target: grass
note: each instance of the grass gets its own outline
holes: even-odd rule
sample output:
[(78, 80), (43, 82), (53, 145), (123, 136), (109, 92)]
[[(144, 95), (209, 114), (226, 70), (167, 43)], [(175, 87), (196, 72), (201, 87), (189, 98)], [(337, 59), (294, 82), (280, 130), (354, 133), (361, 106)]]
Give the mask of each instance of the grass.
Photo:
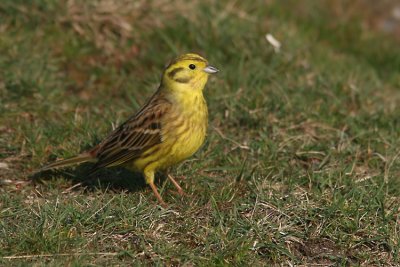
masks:
[[(379, 20), (363, 9), (368, 1), (255, 1), (251, 2), (213, 1), (176, 2), (170, 5), (164, 1), (102, 1), (94, 2), (43, 0), (19, 1), (3, 0), (0, 6), (0, 265), (125, 265), (262, 265), (399, 265), (400, 237), (400, 63), (399, 40), (366, 22)], [(163, 66), (175, 55), (190, 51), (199, 52), (222, 71), (210, 81), (206, 92), (210, 113), (210, 124), (207, 142), (197, 154), (173, 171), (188, 195), (179, 198), (172, 185), (159, 180), (163, 198), (170, 204), (168, 210), (158, 207), (155, 198), (139, 176), (120, 169), (104, 170), (91, 180), (85, 176), (85, 166), (59, 171), (32, 181), (32, 173), (49, 161), (74, 155), (96, 143), (143, 104), (156, 88)], [(283, 45), (278, 54), (264, 37), (271, 32)]]

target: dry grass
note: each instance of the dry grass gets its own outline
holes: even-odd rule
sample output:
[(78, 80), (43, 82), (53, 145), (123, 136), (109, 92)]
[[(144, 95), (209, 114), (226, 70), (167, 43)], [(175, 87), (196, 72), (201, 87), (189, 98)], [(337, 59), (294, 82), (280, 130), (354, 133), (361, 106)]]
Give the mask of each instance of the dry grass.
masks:
[(124, 53), (139, 53), (139, 46), (145, 44), (146, 33), (150, 33), (157, 29), (161, 29), (172, 22), (178, 17), (183, 17), (191, 21), (197, 19), (193, 15), (198, 5), (198, 1), (187, 2), (178, 0), (173, 2), (162, 0), (153, 0), (149, 1), (141, 0), (137, 1), (123, 0), (109, 0), (87, 1), (67, 0), (62, 8), (65, 9), (65, 15), (59, 19), (62, 24), (72, 28), (79, 36), (92, 43), (106, 55), (113, 57), (117, 56), (117, 61), (124, 61)]

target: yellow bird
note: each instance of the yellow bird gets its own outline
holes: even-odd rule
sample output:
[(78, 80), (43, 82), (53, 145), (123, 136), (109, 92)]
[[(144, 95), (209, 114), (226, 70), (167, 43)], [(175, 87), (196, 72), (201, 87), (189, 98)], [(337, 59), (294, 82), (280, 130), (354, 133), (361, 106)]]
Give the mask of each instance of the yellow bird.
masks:
[[(176, 165), (194, 154), (204, 142), (208, 123), (208, 111), (206, 102), (203, 95), (203, 90), (210, 74), (218, 73), (218, 69), (208, 64), (207, 60), (196, 54), (184, 54), (170, 63), (163, 73), (159, 88), (143, 107), (134, 115), (113, 131), (99, 144), (90, 150), (72, 158), (55, 162), (43, 167), (40, 171), (87, 162), (94, 162), (93, 172), (103, 167), (123, 166), (131, 170), (143, 173), (146, 182), (151, 188), (160, 203), (164, 206), (167, 206), (158, 192), (154, 182), (155, 172), (160, 171), (165, 171), (171, 166)], [(182, 189), (170, 174), (168, 177), (180, 193), (184, 193)]]

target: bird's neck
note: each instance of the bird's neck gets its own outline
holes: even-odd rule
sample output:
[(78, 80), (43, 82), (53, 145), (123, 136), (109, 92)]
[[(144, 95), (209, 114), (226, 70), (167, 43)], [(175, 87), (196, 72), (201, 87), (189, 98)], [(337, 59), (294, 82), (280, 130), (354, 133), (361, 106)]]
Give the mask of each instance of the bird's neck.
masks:
[[(200, 109), (206, 109), (206, 103), (203, 94), (203, 90), (196, 88), (188, 87), (184, 89), (182, 85), (180, 89), (175, 87), (170, 93), (164, 95), (173, 103), (173, 105), (184, 113), (188, 111), (197, 111)], [(165, 88), (159, 88), (164, 92), (172, 89)]]

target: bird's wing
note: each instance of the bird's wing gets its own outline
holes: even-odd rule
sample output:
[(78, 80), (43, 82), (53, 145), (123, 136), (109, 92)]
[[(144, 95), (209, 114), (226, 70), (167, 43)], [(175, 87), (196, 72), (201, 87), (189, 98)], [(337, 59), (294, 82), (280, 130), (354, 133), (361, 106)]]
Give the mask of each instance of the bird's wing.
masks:
[(98, 168), (116, 166), (140, 157), (143, 152), (152, 147), (162, 142), (161, 121), (164, 114), (168, 112), (171, 107), (171, 103), (164, 98), (152, 98), (146, 106), (111, 133), (106, 139), (95, 148), (93, 152), (98, 160), (94, 167), (93, 171), (96, 171)]

